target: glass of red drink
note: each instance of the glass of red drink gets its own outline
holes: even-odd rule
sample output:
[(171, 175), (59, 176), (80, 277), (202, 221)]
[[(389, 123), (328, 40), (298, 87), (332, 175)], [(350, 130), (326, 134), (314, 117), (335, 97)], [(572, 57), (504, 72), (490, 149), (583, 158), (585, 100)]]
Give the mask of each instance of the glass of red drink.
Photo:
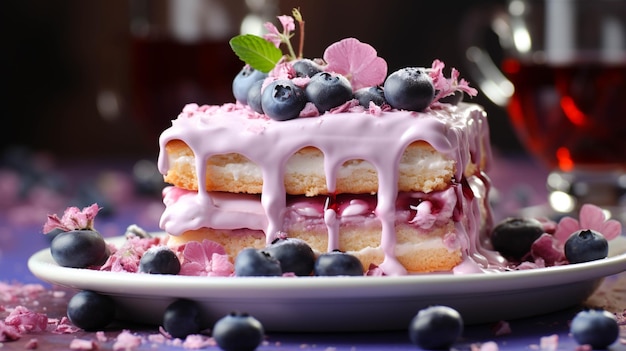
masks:
[(171, 125), (171, 120), (175, 119), (187, 103), (210, 104), (220, 104), (234, 100), (232, 93), (232, 80), (244, 65), (233, 52), (228, 40), (242, 32), (253, 32), (261, 28), (263, 21), (273, 20), (276, 12), (276, 0), (245, 1), (241, 0), (131, 0), (130, 5), (130, 28), (131, 96), (132, 116), (138, 119), (148, 138), (154, 142), (163, 130)]
[[(513, 127), (528, 151), (553, 170), (547, 181), (554, 209), (564, 211), (573, 210), (584, 202), (591, 202), (618, 211), (621, 216), (626, 204), (626, 0), (509, 0), (504, 9), (481, 13), (469, 21), (472, 25), (465, 38), (468, 44), (467, 55), (472, 67), (474, 78), (483, 92), (495, 102), (507, 108)], [(502, 47), (501, 59), (496, 61), (492, 52), (481, 47), (479, 32), (489, 26), (496, 35)]]

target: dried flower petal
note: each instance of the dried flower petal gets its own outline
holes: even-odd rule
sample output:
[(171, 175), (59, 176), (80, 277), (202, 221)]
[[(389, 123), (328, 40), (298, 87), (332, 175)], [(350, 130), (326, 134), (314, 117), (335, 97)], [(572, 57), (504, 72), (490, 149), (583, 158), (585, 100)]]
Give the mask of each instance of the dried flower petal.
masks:
[(183, 261), (181, 265), (180, 275), (201, 276), (229, 276), (233, 272), (234, 268), (222, 246), (215, 242), (206, 239), (201, 242), (188, 242), (183, 249)]
[(43, 232), (48, 233), (57, 228), (66, 231), (86, 229), (94, 229), (93, 224), (95, 217), (101, 208), (95, 203), (90, 206), (84, 208), (80, 210), (76, 207), (68, 207), (60, 219), (56, 214), (48, 215), (47, 221), (43, 227)]

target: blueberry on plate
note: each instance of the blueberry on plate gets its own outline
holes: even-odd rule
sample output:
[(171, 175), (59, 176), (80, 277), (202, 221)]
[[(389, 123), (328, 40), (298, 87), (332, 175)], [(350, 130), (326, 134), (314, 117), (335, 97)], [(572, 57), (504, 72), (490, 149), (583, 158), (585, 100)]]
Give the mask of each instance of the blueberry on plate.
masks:
[(421, 348), (431, 350), (449, 349), (458, 339), (461, 335), (463, 331), (464, 325), (461, 315), (453, 308), (446, 306), (437, 305), (428, 307), (419, 311), (409, 324), (409, 338), (413, 343)]
[(538, 220), (531, 218), (524, 218), (512, 217), (504, 220), (497, 224), (493, 229), (491, 235), (491, 242), (495, 250), (501, 253), (505, 258), (516, 260), (520, 260), (529, 253), (533, 242), (539, 238), (544, 232), (543, 226)]
[(256, 349), (262, 342), (264, 335), (264, 329), (261, 323), (255, 318), (245, 313), (232, 312), (228, 315), (223, 317), (216, 322), (212, 330), (212, 336), (220, 348), (225, 351), (251, 351)]
[(283, 273), (293, 273), (298, 276), (309, 276), (313, 271), (316, 258), (314, 253), (310, 246), (303, 240), (295, 238), (287, 238), (283, 239), (279, 238), (263, 250), (279, 261)]
[(605, 237), (601, 234), (593, 230), (583, 229), (572, 234), (567, 240), (564, 246), (564, 252), (567, 259), (570, 263), (581, 263), (606, 258), (608, 254), (608, 243)]
[(61, 266), (75, 268), (85, 268), (91, 266), (101, 265), (107, 260), (109, 253), (107, 246), (102, 236), (96, 231), (88, 229), (82, 230), (73, 230), (60, 233), (55, 236), (50, 245), (51, 254), (55, 261)]
[(406, 67), (394, 72), (388, 76), (384, 83), (384, 94), (385, 98), (390, 105), (395, 108), (413, 111), (422, 111), (429, 106), (434, 98), (435, 90), (432, 80), (424, 68), (412, 67)]
[(177, 299), (166, 307), (163, 317), (163, 327), (173, 338), (184, 338), (189, 335), (197, 334), (208, 328), (207, 323), (203, 314), (202, 308), (197, 302), (186, 299)]
[(91, 291), (80, 291), (71, 298), (67, 307), (67, 315), (70, 321), (76, 326), (88, 331), (97, 331), (102, 329), (108, 325), (114, 320), (116, 307), (115, 303), (111, 297)]
[(306, 104), (306, 98), (303, 90), (294, 84), (291, 80), (283, 79), (279, 79), (266, 86), (262, 93), (261, 102), (262, 111), (269, 117), (275, 120), (282, 121), (293, 119), (298, 117), (300, 113)]
[(314, 274), (317, 276), (360, 276), (364, 275), (364, 270), (361, 262), (357, 257), (340, 251), (334, 251), (321, 254), (317, 259), (314, 266)]
[(313, 103), (320, 112), (325, 112), (335, 107), (339, 106), (352, 99), (353, 95), (351, 84), (344, 76), (325, 72), (319, 72), (312, 77), (305, 89), (307, 99)]
[(236, 100), (244, 104), (248, 104), (248, 93), (250, 89), (255, 82), (264, 80), (267, 76), (267, 74), (259, 71), (247, 65), (241, 69), (241, 70), (235, 77), (232, 84), (232, 88), (233, 94)]
[(234, 266), (235, 275), (240, 277), (249, 276), (281, 276), (283, 272), (279, 261), (268, 253), (262, 250), (258, 250), (253, 248), (246, 248), (239, 252), (235, 259)]
[(619, 327), (615, 316), (606, 310), (588, 310), (580, 311), (573, 319), (570, 326), (570, 333), (579, 345), (590, 345), (594, 349), (607, 349), (609, 345), (613, 344), (617, 339), (619, 335)]
[(147, 250), (140, 259), (139, 264), (139, 272), (154, 274), (166, 274), (175, 275), (180, 272), (181, 266), (179, 259), (173, 251), (166, 246), (154, 246)]

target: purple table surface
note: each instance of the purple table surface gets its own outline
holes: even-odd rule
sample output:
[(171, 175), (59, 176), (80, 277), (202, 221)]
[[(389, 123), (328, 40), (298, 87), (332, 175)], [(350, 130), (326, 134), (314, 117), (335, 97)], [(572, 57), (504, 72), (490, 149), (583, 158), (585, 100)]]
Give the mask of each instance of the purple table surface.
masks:
[[(0, 322), (4, 321), (9, 312), (20, 304), (35, 312), (45, 313), (48, 317), (60, 319), (64, 316), (67, 302), (74, 292), (60, 287), (51, 286), (40, 281), (29, 272), (26, 262), (33, 253), (48, 246), (50, 241), (40, 231), (45, 218), (45, 211), (34, 203), (0, 203)], [(495, 324), (466, 326), (463, 335), (452, 348), (456, 350), (478, 350), (482, 346), (484, 350), (575, 350), (578, 345), (568, 332), (569, 322), (582, 307), (577, 306), (560, 312), (526, 319), (506, 321), (510, 327), (510, 332), (498, 333)], [(406, 329), (395, 332), (337, 333), (267, 333), (266, 340), (257, 350), (323, 350), (327, 351), (354, 350), (414, 350), (419, 349), (410, 342)], [(496, 158), (490, 176), (496, 188), (496, 214), (501, 217), (512, 214), (522, 206), (541, 204), (545, 199), (544, 182), (546, 171), (525, 158)], [(113, 350), (116, 338), (122, 331), (127, 330), (139, 337), (142, 343), (131, 350), (183, 350), (182, 346), (170, 342), (158, 342), (150, 336), (159, 334), (157, 328), (133, 325), (115, 324), (100, 334), (79, 331), (71, 334), (54, 334), (50, 325), (46, 331), (26, 333), (19, 340), (0, 342), (0, 350), (21, 350), (35, 347), (42, 350), (68, 350), (73, 339), (95, 340), (99, 350)], [(114, 213), (97, 218), (96, 227), (107, 237), (121, 235), (129, 224), (135, 223), (150, 231), (158, 231), (158, 218), (163, 208), (158, 195), (146, 196), (129, 195), (127, 190), (124, 196), (118, 192), (108, 193), (111, 198), (118, 197), (112, 203), (115, 209)], [(616, 313), (623, 312), (626, 287), (623, 283), (624, 273), (607, 279), (592, 298), (612, 307)], [(130, 170), (129, 166), (113, 170), (100, 170), (84, 177), (115, 178), (119, 183)], [(3, 289), (28, 290), (29, 284), (42, 284), (44, 289), (34, 292), (3, 295)], [(60, 173), (71, 175), (77, 172), (76, 168), (59, 166)], [(611, 350), (626, 350), (626, 344), (619, 341), (612, 346)], [(217, 345), (201, 347), (207, 350), (218, 350)], [(622, 326), (622, 341), (626, 336), (626, 327)]]

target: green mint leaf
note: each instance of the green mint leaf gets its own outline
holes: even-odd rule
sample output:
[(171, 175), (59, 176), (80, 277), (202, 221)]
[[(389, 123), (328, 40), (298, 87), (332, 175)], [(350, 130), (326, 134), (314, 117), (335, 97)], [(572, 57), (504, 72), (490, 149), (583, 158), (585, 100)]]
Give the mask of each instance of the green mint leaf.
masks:
[(266, 73), (273, 69), (282, 57), (283, 55), (281, 50), (268, 41), (256, 35), (247, 34), (237, 36), (231, 39), (229, 43), (234, 52), (240, 59), (253, 68), (259, 71)]

